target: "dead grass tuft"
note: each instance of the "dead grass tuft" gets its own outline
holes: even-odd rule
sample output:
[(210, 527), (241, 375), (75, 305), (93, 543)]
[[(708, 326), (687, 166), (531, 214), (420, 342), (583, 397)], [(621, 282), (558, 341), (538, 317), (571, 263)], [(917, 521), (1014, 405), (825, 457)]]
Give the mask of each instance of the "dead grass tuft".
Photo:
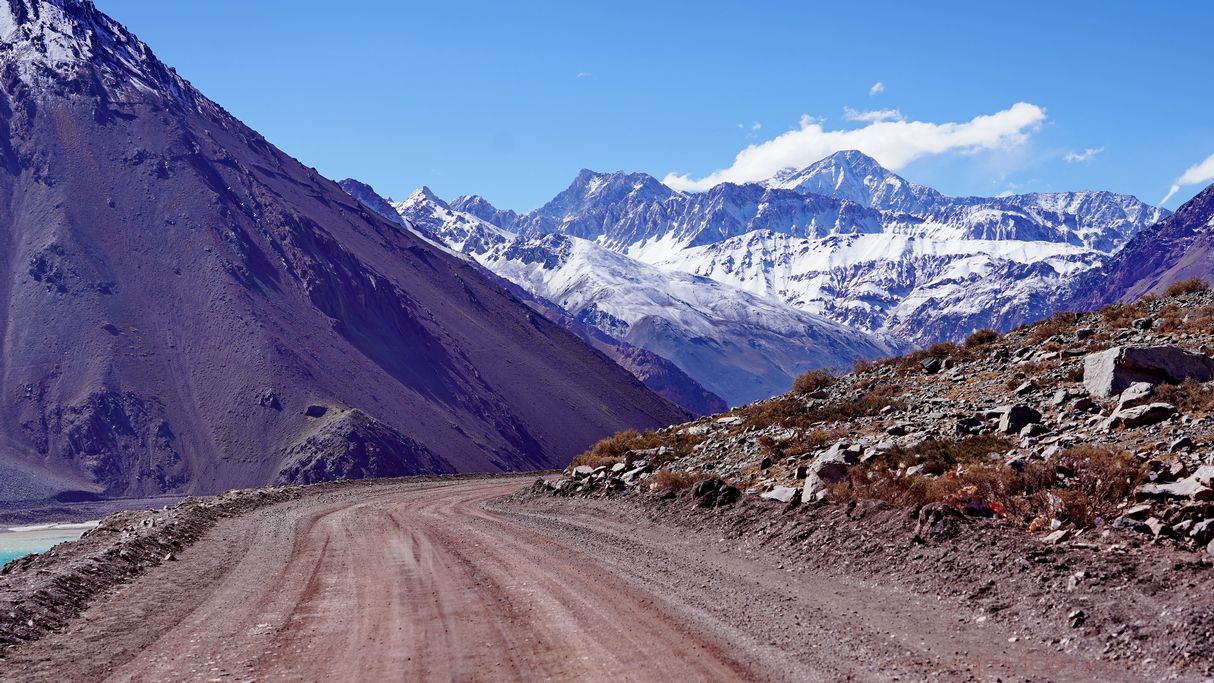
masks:
[(793, 393), (798, 394), (807, 394), (831, 387), (837, 381), (837, 377), (828, 371), (819, 369), (813, 369), (802, 374), (795, 379), (792, 389)]
[(1194, 277), (1171, 284), (1166, 290), (1165, 295), (1169, 297), (1175, 297), (1190, 294), (1208, 291), (1210, 290), (1210, 284), (1201, 278)]
[(969, 335), (964, 342), (964, 347), (971, 349), (987, 345), (995, 342), (999, 340), (1001, 336), (996, 330), (985, 328), (976, 331)]
[[(1023, 526), (1037, 529), (1055, 517), (1081, 528), (1091, 527), (1097, 518), (1110, 519), (1118, 514), (1119, 507), (1145, 477), (1145, 467), (1129, 454), (1088, 446), (1069, 449), (1049, 461), (1032, 463), (1019, 471), (989, 455), (1005, 449), (1010, 444), (994, 437), (977, 437), (963, 440), (927, 442), (912, 449), (899, 449), (883, 461), (853, 467), (848, 478), (831, 489), (836, 500), (877, 499), (903, 508), (943, 502), (960, 510), (1003, 516)], [(937, 472), (938, 476), (900, 475), (900, 469), (912, 464), (925, 464), (924, 473)]]
[(707, 479), (707, 475), (681, 471), (663, 469), (657, 472), (647, 480), (651, 490), (660, 492), (673, 490), (677, 491), (691, 488), (700, 481)]

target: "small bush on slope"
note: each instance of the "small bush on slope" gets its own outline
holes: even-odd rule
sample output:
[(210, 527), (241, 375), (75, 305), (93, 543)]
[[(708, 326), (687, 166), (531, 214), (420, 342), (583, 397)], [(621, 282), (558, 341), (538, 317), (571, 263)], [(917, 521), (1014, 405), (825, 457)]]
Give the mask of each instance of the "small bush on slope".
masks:
[(1204, 280), (1196, 277), (1176, 282), (1169, 286), (1165, 293), (1165, 296), (1174, 297), (1207, 291), (1210, 289), (1210, 285)]
[[(1145, 477), (1145, 467), (1129, 454), (1086, 446), (1069, 449), (1047, 461), (1031, 463), (1020, 470), (990, 457), (992, 450), (998, 453), (1001, 439), (990, 437), (976, 437), (962, 440), (926, 442), (913, 449), (899, 449), (887, 460), (853, 467), (845, 480), (832, 487), (833, 500), (876, 499), (901, 507), (913, 507), (936, 503), (948, 504), (973, 513), (1002, 515), (1021, 525), (1036, 530), (1056, 518), (1082, 528), (1093, 525), (1097, 517), (1108, 520), (1117, 515), (1119, 505)], [(924, 464), (923, 474), (906, 475), (904, 468), (910, 463)], [(935, 470), (940, 476), (925, 476)]]

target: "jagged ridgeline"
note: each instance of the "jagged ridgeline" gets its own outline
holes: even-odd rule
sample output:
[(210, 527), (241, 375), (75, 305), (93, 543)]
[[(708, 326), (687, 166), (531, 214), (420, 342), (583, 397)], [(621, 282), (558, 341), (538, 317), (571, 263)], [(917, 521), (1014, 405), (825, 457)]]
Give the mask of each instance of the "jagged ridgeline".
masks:
[(271, 145), (155, 58), (147, 46), (85, 0), (5, 0), (0, 3), (0, 245), (3, 356), (0, 360), (0, 499), (40, 498), (74, 490), (108, 496), (205, 491), (273, 482), (417, 473), (540, 468), (563, 463), (596, 438), (627, 427), (656, 426), (679, 420), (685, 414), (569, 333), (535, 313), (466, 264), (364, 208), (334, 184)]

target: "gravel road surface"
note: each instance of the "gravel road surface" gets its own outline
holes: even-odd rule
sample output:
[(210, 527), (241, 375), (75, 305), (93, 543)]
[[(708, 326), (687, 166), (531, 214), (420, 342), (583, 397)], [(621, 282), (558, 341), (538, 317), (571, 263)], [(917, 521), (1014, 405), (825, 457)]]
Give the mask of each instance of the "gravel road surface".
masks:
[(934, 596), (916, 595), (867, 581), (801, 574), (770, 559), (732, 550), (728, 542), (640, 519), (606, 518), (601, 514), (562, 512), (506, 496), (530, 485), (532, 477), (400, 483), (327, 490), (222, 521), (174, 562), (167, 562), (99, 599), (65, 629), (9, 651), (0, 663), (0, 679), (21, 681), (318, 680), (492, 681), (931, 680), (1139, 680), (1114, 665), (1011, 639), (996, 626), (957, 615)]

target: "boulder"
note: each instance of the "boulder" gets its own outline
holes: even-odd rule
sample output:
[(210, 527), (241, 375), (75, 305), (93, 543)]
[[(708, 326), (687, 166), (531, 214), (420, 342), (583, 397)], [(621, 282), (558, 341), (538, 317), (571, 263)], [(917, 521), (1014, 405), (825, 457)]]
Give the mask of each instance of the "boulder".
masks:
[(1214, 378), (1214, 358), (1173, 346), (1156, 346), (1152, 347), (1116, 347), (1085, 356), (1084, 384), (1089, 394), (1107, 399), (1119, 394), (1137, 382), (1144, 382), (1153, 385), (1164, 383), (1179, 383), (1187, 379), (1205, 382)]
[(316, 418), (323, 417), (328, 411), (327, 407), (320, 405), (309, 405), (305, 410), (305, 416), (312, 418)]
[(1168, 484), (1145, 484), (1135, 488), (1135, 498), (1141, 500), (1180, 498), (1185, 498), (1195, 501), (1210, 501), (1214, 499), (1214, 465), (1203, 465), (1187, 478)]
[(1110, 429), (1119, 425), (1132, 429), (1155, 424), (1162, 422), (1174, 416), (1177, 412), (1173, 405), (1165, 403), (1153, 403), (1151, 404), (1118, 410), (1108, 420), (1106, 427)]
[(998, 431), (1005, 434), (1017, 434), (1028, 425), (1041, 422), (1042, 414), (1030, 406), (1019, 404), (1004, 406), (996, 411), (999, 415)]
[(801, 491), (795, 488), (783, 486), (777, 486), (772, 489), (764, 493), (760, 494), (760, 498), (776, 501), (782, 503), (791, 503), (798, 495)]
[(1134, 407), (1142, 405), (1148, 401), (1154, 393), (1154, 385), (1148, 382), (1135, 382), (1122, 392), (1118, 400), (1119, 409)]
[(593, 467), (586, 465), (574, 467), (571, 474), (575, 477), (580, 478), (589, 476), (594, 473), (595, 469)]

